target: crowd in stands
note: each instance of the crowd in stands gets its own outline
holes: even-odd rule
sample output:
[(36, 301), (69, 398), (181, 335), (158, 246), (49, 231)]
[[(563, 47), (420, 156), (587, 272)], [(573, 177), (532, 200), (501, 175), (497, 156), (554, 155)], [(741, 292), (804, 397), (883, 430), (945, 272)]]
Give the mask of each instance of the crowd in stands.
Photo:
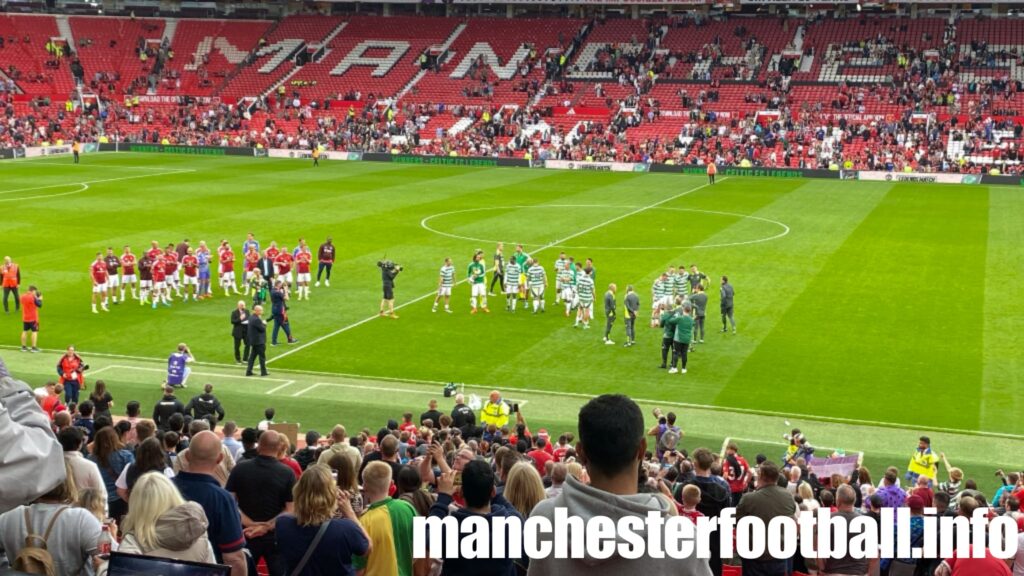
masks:
[[(64, 103), (43, 96), (15, 104), (15, 81), (23, 81), (19, 70), (7, 70), (8, 81), (0, 81), (0, 148), (76, 140), (89, 142), (136, 141), (155, 143), (280, 148), (323, 147), (330, 150), (607, 161), (736, 166), (986, 173), (994, 169), (1011, 174), (1023, 172), (1018, 144), (1022, 135), (1017, 102), (1022, 83), (1003, 71), (979, 73), (1023, 58), (1017, 49), (974, 38), (958, 38), (957, 25), (948, 22), (935, 37), (926, 31), (919, 41), (908, 41), (906, 22), (849, 20), (863, 28), (861, 39), (836, 42), (827, 54), (815, 53), (816, 45), (806, 45), (802, 52), (826, 65), (851, 63), (885, 71), (884, 79), (851, 83), (841, 79), (814, 92), (794, 88), (791, 78), (802, 73), (797, 59), (776, 59), (758, 37), (758, 30), (737, 24), (730, 39), (715, 35), (696, 52), (665, 46), (662, 40), (673, 31), (693, 27), (695, 33), (718, 20), (682, 18), (643, 21), (644, 35), (602, 46), (588, 63), (540, 51), (534, 46), (512, 81), (513, 93), (527, 96), (513, 106), (495, 93), (496, 78), (482, 57), (470, 65), (466, 83), (454, 90), (449, 101), (423, 101), (414, 84), (407, 96), (395, 101), (390, 94), (344, 90), (333, 99), (311, 100), (302, 96), (306, 85), (281, 85), (277, 91), (253, 103), (218, 102), (180, 96), (178, 104), (151, 104), (138, 97), (146, 92), (181, 94), (171, 45), (140, 42), (134, 49), (146, 75), (132, 80), (114, 71), (93, 71), (83, 80), (98, 97), (98, 102), (79, 103), (73, 94)], [(596, 101), (605, 112), (598, 118), (565, 116), (565, 109)], [(564, 45), (575, 54), (586, 41), (583, 29)], [(726, 65), (724, 45), (745, 56)], [(52, 53), (74, 57), (68, 46), (54, 44)], [(587, 73), (610, 73), (608, 80), (581, 79)], [(459, 119), (469, 119), (467, 128), (448, 131)], [(798, 35), (824, 17), (801, 22)], [(449, 74), (448, 67), (427, 73)], [(193, 62), (202, 74), (204, 62)]]
[[(117, 396), (104, 388), (77, 406), (62, 406), (59, 385), (49, 384), (35, 391), (9, 376), (0, 361), (0, 430), (8, 440), (0, 449), (0, 470), (6, 480), (0, 506), (0, 550), (16, 568), (31, 565), (25, 538), (53, 523), (46, 546), (57, 575), (104, 574), (107, 566), (97, 553), (100, 542), (109, 533), (114, 550), (199, 562), (228, 564), (235, 576), (251, 573), (288, 574), (442, 574), (461, 575), (681, 573), (702, 576), (728, 571), (713, 539), (711, 560), (639, 559), (413, 559), (412, 522), (415, 516), (454, 517), (460, 522), (541, 516), (551, 519), (559, 506), (578, 517), (683, 516), (694, 521), (735, 507), (737, 517), (755, 516), (763, 520), (826, 508), (849, 518), (865, 515), (879, 522), (884, 508), (908, 508), (913, 533), (921, 532), (924, 508), (935, 506), (939, 515), (970, 515), (979, 508), (1014, 519), (1024, 535), (1024, 480), (1019, 473), (1004, 474), (991, 494), (931, 450), (930, 440), (923, 436), (905, 474), (893, 466), (875, 477), (866, 467), (821, 478), (809, 463), (815, 449), (797, 429), (790, 436), (790, 445), (781, 459), (760, 454), (749, 464), (736, 443), (729, 443), (720, 455), (705, 448), (682, 450), (683, 431), (673, 413), (654, 412), (659, 423), (648, 428), (638, 405), (621, 394), (598, 396), (580, 408), (576, 435), (531, 428), (521, 411), (514, 412), (495, 390), (478, 413), (457, 393), (451, 411), (442, 411), (434, 399), (418, 417), (409, 411), (379, 427), (352, 431), (338, 423), (325, 437), (310, 429), (300, 449), (275, 428), (272, 408), (259, 423), (240, 430), (208, 386), (185, 405), (168, 388), (149, 419), (141, 418), (138, 401), (126, 402), (126, 418), (111, 417)], [(982, 558), (882, 559), (879, 573), (894, 576), (914, 574), (1011, 574), (1006, 563), (989, 555)], [(785, 561), (766, 557), (742, 562), (744, 574), (867, 574), (877, 562), (850, 558), (812, 561), (797, 555)], [(1015, 575), (1024, 569), (1024, 552), (1012, 563)]]

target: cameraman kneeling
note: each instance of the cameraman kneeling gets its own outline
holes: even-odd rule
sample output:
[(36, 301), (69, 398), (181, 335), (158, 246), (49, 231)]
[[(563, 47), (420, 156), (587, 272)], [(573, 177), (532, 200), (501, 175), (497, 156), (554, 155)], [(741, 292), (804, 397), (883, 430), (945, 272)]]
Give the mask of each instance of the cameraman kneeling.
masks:
[(380, 305), (380, 316), (389, 316), (395, 319), (399, 318), (394, 311), (394, 278), (402, 271), (402, 267), (389, 260), (377, 262), (378, 267), (381, 269), (382, 277), (383, 298)]

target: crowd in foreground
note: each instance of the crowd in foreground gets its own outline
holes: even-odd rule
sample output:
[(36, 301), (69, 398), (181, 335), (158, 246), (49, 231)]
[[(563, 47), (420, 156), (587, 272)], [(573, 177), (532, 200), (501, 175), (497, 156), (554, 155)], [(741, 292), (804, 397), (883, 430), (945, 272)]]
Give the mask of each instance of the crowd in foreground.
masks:
[[(637, 403), (622, 395), (600, 395), (580, 407), (576, 434), (531, 430), (524, 415), (493, 392), (478, 413), (458, 393), (449, 412), (442, 412), (434, 399), (418, 417), (409, 411), (379, 428), (351, 432), (339, 423), (326, 437), (309, 430), (300, 449), (275, 428), (273, 408), (260, 423), (240, 430), (208, 386), (185, 405), (168, 389), (146, 420), (137, 401), (126, 402), (126, 418), (114, 418), (115, 397), (105, 390), (99, 407), (92, 399), (48, 415), (59, 390), (48, 384), (39, 394), (9, 375), (0, 361), (0, 435), (0, 469), (5, 479), (0, 498), (0, 547), (8, 563), (26, 570), (42, 557), (26, 537), (49, 530), (45, 553), (56, 574), (104, 574), (108, 567), (100, 553), (108, 546), (119, 552), (229, 565), (236, 576), (264, 569), (271, 574), (462, 575), (723, 574), (723, 560), (713, 541), (711, 560), (605, 559), (413, 559), (412, 524), (414, 516), (453, 517), (460, 523), (540, 516), (551, 519), (560, 506), (579, 517), (680, 516), (695, 520), (734, 508), (737, 518), (752, 516), (765, 520), (825, 508), (848, 517), (867, 516), (877, 522), (885, 508), (909, 508), (912, 531), (920, 531), (925, 508), (935, 507), (940, 515), (972, 515), (976, 509), (1021, 520), (1019, 505), (1024, 483), (1017, 473), (1002, 476), (998, 490), (990, 495), (931, 450), (930, 440), (923, 436), (906, 473), (889, 467), (878, 480), (863, 466), (846, 475), (819, 476), (808, 463), (815, 450), (798, 429), (789, 435), (790, 445), (779, 459), (758, 455), (751, 466), (732, 442), (719, 455), (705, 448), (683, 451), (675, 413), (654, 412), (657, 424), (649, 428)], [(859, 560), (849, 557), (809, 562), (802, 558), (743, 560), (743, 574), (789, 574), (793, 571), (854, 575), (1010, 575), (1012, 566), (987, 554), (979, 558)], [(1012, 562), (1013, 575), (1024, 573), (1024, 553)]]

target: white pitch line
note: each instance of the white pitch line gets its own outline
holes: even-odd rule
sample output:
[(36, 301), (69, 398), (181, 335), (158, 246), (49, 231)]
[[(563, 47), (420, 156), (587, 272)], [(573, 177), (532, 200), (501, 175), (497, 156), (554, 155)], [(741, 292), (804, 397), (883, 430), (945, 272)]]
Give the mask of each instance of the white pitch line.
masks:
[[(189, 375), (210, 378), (222, 378), (249, 379), (256, 379), (252, 377), (234, 374), (218, 374), (192, 371)], [(167, 373), (165, 369), (119, 365), (112, 365), (107, 368), (113, 369), (130, 370)], [(294, 380), (290, 380), (275, 378), (261, 377), (260, 379), (266, 381), (271, 381), (286, 382), (289, 384), (294, 383)]]
[(293, 397), (297, 397), (320, 386), (322, 384), (314, 384), (310, 386), (297, 392), (292, 394), (291, 396)]
[(51, 185), (8, 190), (0, 190), (0, 195), (37, 190), (43, 190), (76, 185), (88, 187), (89, 184), (93, 184), (120, 181), (158, 176), (195, 172), (197, 170), (191, 169), (178, 169), (170, 171), (164, 171), (155, 173), (132, 176), (121, 177), (78, 182), (69, 182)]
[[(677, 199), (707, 187), (711, 184), (703, 184), (654, 203), (644, 206), (594, 225), (565, 237), (549, 243), (534, 251), (535, 254), (553, 247), (559, 246), (572, 239), (586, 234), (600, 228)], [(267, 365), (313, 345), (363, 325), (378, 318), (379, 314), (374, 315), (348, 325), (293, 348), (268, 360)], [(425, 294), (395, 307), (395, 310), (401, 309), (429, 298), (437, 293), (435, 289)], [(457, 285), (467, 282), (469, 278), (465, 278), (455, 283)]]
[[(741, 414), (809, 420), (817, 422), (836, 423), (860, 426), (890, 428), (906, 430), (919, 430), (923, 427), (934, 432), (968, 436), (1017, 440), (1024, 440), (1024, 435), (1010, 433), (905, 424), (890, 422), (806, 414), (798, 414), (744, 408), (721, 405), (711, 405), (639, 398), (632, 398), (636, 403), (670, 406), (715, 412), (727, 412)], [(443, 386), (449, 382), (418, 379), (330, 372), (296, 369), (283, 369), (282, 373), (314, 375), (344, 378), (438, 386)], [(557, 397), (592, 399), (594, 394), (502, 386), (501, 390)], [(81, 356), (113, 357), (151, 362), (166, 362), (166, 359), (147, 357), (87, 352), (78, 351)], [(466, 389), (493, 390), (496, 386), (483, 384), (461, 383)], [(234, 364), (195, 362), (196, 365), (237, 368)], [(0, 345), (0, 349), (13, 350), (20, 350), (20, 346)], [(63, 354), (65, 350), (41, 349), (45, 352)], [(125, 366), (129, 369), (164, 371), (157, 369)], [(284, 381), (283, 379), (263, 378), (265, 380)], [(372, 390), (381, 390), (378, 386)]]
[(265, 393), (269, 395), (274, 393), (295, 383), (295, 380), (288, 380), (283, 384), (270, 390)]

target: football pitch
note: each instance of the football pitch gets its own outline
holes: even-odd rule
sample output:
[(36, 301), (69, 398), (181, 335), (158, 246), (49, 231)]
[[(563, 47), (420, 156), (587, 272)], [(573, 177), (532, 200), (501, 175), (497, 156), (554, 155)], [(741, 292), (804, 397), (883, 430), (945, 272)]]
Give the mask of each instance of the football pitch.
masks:
[[(1024, 325), (1024, 199), (1017, 188), (724, 177), (713, 187), (697, 176), (429, 166), (362, 162), (326, 162), (314, 169), (308, 161), (106, 153), (85, 155), (79, 166), (62, 157), (0, 163), (0, 250), (21, 264), (24, 282), (43, 291), (40, 345), (51, 350), (74, 344), (121, 401), (138, 398), (147, 407), (158, 399), (161, 363), (180, 341), (188, 342), (200, 363), (191, 385), (213, 380), (233, 419), (256, 421), (269, 404), (285, 419), (322, 430), (339, 421), (373, 428), (407, 408), (417, 411), (448, 382), (464, 383), (476, 395), (495, 387), (522, 401), (530, 424), (572, 430), (578, 405), (593, 395), (616, 391), (681, 413), (688, 442), (720, 442), (729, 435), (773, 451), (789, 421), (803, 429), (813, 444), (859, 451), (900, 466), (923, 432), (957, 465), (995, 468), (995, 456), (1020, 448), (1024, 432), (1019, 335)], [(233, 363), (229, 320), (236, 296), (150, 309), (129, 301), (96, 316), (90, 312), (88, 267), (98, 250), (131, 245), (137, 254), (150, 243), (229, 239), (236, 252), (250, 230), (262, 242), (292, 247), (303, 236), (314, 249), (330, 235), (339, 249), (330, 288), (314, 288), (310, 301), (292, 302), (289, 314), (298, 345), (268, 347), (270, 378), (245, 379)], [(452, 314), (430, 312), (440, 265), (450, 255), (461, 280), (475, 248), (484, 249), (488, 265), (496, 242), (521, 243), (551, 274), (558, 252), (594, 261), (598, 297), (614, 282), (621, 302), (627, 284), (634, 285), (642, 300), (636, 347), (604, 346), (599, 297), (592, 330), (574, 328), (548, 290), (546, 314), (505, 313), (503, 298), (491, 298), (489, 314), (469, 315), (469, 288), (464, 281), (454, 288)], [(652, 281), (668, 267), (695, 264), (711, 278), (707, 339), (691, 357), (687, 375), (670, 375), (659, 369), (660, 330), (648, 328)], [(381, 291), (377, 261), (386, 257), (406, 267), (395, 283), (399, 320), (376, 317)], [(52, 376), (56, 354), (24, 355), (10, 348), (2, 356), (34, 385)], [(735, 287), (738, 334), (719, 334), (717, 280), (725, 273)], [(5, 344), (16, 345), (21, 318), (5, 317)], [(621, 307), (612, 339), (624, 339)]]

